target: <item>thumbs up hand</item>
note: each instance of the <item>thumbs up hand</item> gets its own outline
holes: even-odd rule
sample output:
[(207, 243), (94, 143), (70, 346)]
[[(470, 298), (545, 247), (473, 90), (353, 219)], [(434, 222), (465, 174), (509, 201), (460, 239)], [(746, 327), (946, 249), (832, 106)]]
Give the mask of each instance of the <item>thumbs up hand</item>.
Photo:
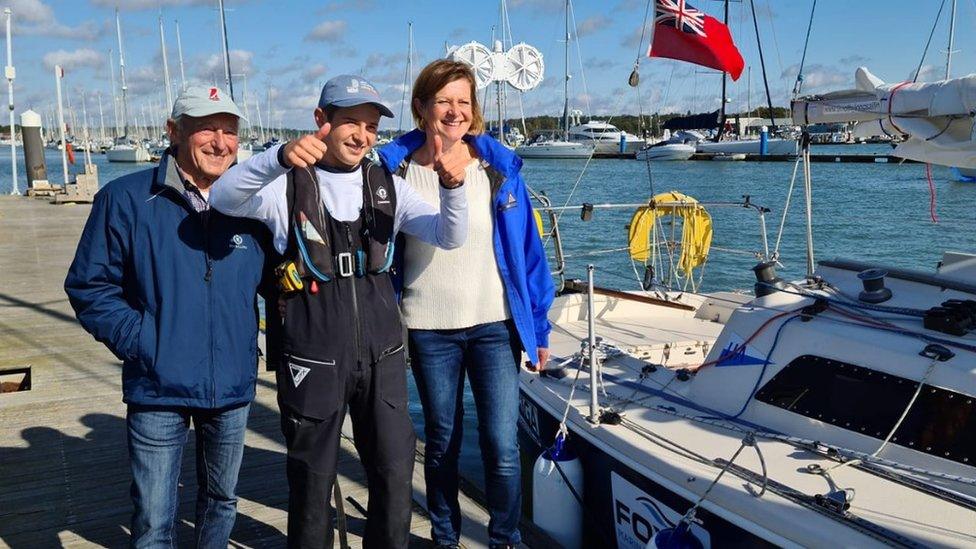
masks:
[(447, 188), (455, 188), (461, 186), (464, 182), (465, 170), (472, 157), (467, 152), (467, 147), (461, 140), (455, 143), (445, 152), (443, 145), (443, 140), (440, 135), (433, 131), (428, 131), (426, 145), (429, 156), (433, 161), (432, 167), (438, 174), (441, 185)]
[(284, 147), (283, 157), (286, 165), (295, 168), (303, 168), (312, 166), (322, 159), (328, 150), (325, 139), (329, 134), (331, 130), (331, 124), (327, 122), (314, 133), (308, 134), (300, 138), (288, 142)]

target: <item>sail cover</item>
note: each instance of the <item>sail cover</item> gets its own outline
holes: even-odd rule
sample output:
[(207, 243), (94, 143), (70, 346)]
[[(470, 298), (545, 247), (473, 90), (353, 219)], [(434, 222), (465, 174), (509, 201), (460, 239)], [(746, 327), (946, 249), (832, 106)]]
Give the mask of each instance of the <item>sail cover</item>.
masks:
[(886, 134), (901, 141), (892, 153), (896, 156), (922, 162), (976, 169), (976, 74), (935, 82), (886, 84), (863, 67), (859, 67), (855, 76), (855, 89), (797, 98), (792, 103), (793, 122), (802, 125), (821, 123), (858, 122), (854, 132), (861, 136)]
[(664, 129), (673, 130), (715, 129), (718, 125), (719, 115), (719, 110), (713, 111), (715, 112), (675, 117), (665, 121), (663, 125)]

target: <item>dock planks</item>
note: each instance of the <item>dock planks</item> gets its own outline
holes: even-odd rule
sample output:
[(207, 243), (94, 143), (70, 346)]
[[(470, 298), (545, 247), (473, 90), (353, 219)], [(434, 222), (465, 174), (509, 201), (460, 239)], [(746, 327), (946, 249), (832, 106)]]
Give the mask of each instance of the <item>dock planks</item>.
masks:
[[(46, 201), (17, 197), (0, 197), (0, 370), (30, 366), (33, 386), (30, 391), (0, 394), (0, 547), (117, 547), (127, 545), (131, 505), (128, 493), (130, 479), (125, 442), (125, 407), (121, 400), (121, 363), (78, 325), (61, 286), (91, 206), (81, 205), (52, 205)], [(287, 494), (283, 440), (279, 428), (273, 373), (260, 371), (256, 401), (252, 404), (238, 489), (238, 518), (230, 540), (233, 547), (279, 547), (285, 544)], [(352, 443), (344, 439), (340, 451), (339, 481), (346, 501), (351, 546), (360, 547), (367, 503), (365, 477)], [(192, 434), (184, 452), (177, 530), (180, 546), (191, 545), (195, 484), (194, 447)], [(462, 495), (464, 547), (487, 547), (487, 513), (471, 499)], [(429, 547), (429, 523), (423, 508), (424, 488), (422, 463), (415, 468), (411, 547)]]

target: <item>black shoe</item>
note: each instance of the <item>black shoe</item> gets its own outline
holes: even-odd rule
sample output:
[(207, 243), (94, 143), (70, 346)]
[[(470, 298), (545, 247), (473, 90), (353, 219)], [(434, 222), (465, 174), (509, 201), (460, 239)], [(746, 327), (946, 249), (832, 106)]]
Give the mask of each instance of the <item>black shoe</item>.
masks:
[(435, 545), (435, 549), (460, 549), (458, 544), (454, 543), (449, 543), (447, 544), (439, 544)]

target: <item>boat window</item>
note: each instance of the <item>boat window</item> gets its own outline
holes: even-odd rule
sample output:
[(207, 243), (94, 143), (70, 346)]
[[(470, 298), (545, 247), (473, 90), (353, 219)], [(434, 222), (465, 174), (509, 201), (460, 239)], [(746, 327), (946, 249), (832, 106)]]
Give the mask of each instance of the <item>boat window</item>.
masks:
[[(757, 400), (801, 415), (882, 440), (896, 424), (918, 386), (916, 381), (852, 364), (812, 355), (804, 355), (795, 359), (766, 383), (756, 394)], [(967, 464), (976, 463), (976, 397), (925, 384), (905, 419), (892, 438), (893, 443), (946, 459)]]

